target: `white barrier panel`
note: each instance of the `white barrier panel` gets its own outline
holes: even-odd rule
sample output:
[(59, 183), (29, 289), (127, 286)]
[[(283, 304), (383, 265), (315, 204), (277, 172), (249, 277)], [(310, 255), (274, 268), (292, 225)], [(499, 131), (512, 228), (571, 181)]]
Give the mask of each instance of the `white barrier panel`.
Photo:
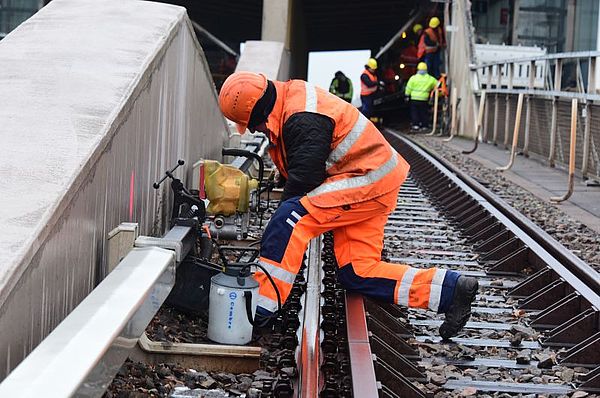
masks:
[(190, 165), (200, 157), (219, 159), (226, 131), (225, 121), (218, 109), (215, 92), (207, 63), (183, 8), (145, 1), (103, 0), (55, 0), (0, 42), (0, 182), (0, 343), (0, 380), (12, 369), (81, 301), (104, 276), (106, 235), (121, 222), (139, 222), (141, 235), (161, 235), (169, 215), (168, 184), (159, 192), (152, 189), (152, 182), (181, 157)]

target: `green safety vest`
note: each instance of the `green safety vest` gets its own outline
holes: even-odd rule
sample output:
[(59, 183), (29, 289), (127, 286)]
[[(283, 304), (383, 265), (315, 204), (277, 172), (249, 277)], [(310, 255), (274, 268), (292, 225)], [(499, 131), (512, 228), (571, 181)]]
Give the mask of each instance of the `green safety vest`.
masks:
[(338, 91), (339, 79), (335, 78), (332, 82), (329, 89), (329, 92), (343, 99), (347, 99), (351, 100), (353, 96), (353, 87), (352, 82), (349, 78), (347, 79), (348, 87), (348, 92), (343, 93), (343, 92)]
[(421, 74), (417, 73), (410, 78), (406, 86), (405, 93), (406, 96), (410, 96), (410, 100), (423, 101), (428, 101), (431, 91), (437, 86), (438, 82), (434, 77), (428, 74)]

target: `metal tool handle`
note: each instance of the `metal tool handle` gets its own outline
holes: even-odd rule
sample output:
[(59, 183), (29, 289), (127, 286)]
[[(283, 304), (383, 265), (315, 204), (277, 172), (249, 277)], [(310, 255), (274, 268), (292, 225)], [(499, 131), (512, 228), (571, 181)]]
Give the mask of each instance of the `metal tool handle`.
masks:
[(172, 179), (174, 178), (172, 174), (178, 167), (185, 164), (185, 160), (179, 159), (176, 166), (175, 166), (170, 170), (165, 171), (165, 175), (162, 179), (157, 182), (153, 183), (153, 187), (154, 189), (158, 189), (159, 188), (161, 183), (167, 178), (171, 178)]

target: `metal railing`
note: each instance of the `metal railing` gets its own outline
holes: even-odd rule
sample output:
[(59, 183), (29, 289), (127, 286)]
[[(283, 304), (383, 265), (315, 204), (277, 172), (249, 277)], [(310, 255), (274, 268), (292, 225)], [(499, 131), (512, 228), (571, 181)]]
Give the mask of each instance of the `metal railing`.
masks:
[[(130, 249), (128, 245), (122, 246), (127, 253), (114, 269), (21, 363), (0, 385), (0, 397), (43, 397), (62, 398), (75, 396), (88, 397), (101, 397), (134, 346), (174, 286), (176, 267), (191, 249), (195, 238), (195, 228), (177, 225), (161, 238), (137, 236), (137, 228), (127, 228), (133, 225), (128, 223), (121, 230), (134, 230), (133, 235), (124, 239), (136, 240)], [(117, 258), (126, 253), (116, 253)]]
[(175, 252), (155, 247), (133, 249), (117, 267), (100, 284), (0, 385), (0, 397), (45, 397), (62, 398), (74, 396), (100, 397), (122, 364), (144, 330), (169, 293), (175, 281)]
[[(569, 191), (572, 191), (572, 174), (576, 174), (584, 179), (600, 180), (600, 126), (600, 97), (596, 85), (598, 70), (596, 66), (600, 51), (561, 53), (470, 66), (473, 71), (485, 70), (485, 80), (481, 82), (477, 76), (474, 82), (475, 91), (480, 103), (479, 111), (483, 116), (474, 128), (476, 139), (508, 148), (513, 147), (512, 160), (515, 152), (545, 160), (550, 167), (557, 165), (570, 169)], [(526, 88), (513, 88), (515, 69), (516, 64), (528, 64), (527, 73), (529, 84)], [(536, 71), (542, 61), (545, 69), (544, 87), (535, 86)], [(524, 103), (522, 108), (518, 108), (519, 96)], [(507, 171), (512, 165), (512, 161), (502, 169)], [(522, 120), (521, 109), (525, 112)], [(565, 200), (570, 194), (560, 198)]]

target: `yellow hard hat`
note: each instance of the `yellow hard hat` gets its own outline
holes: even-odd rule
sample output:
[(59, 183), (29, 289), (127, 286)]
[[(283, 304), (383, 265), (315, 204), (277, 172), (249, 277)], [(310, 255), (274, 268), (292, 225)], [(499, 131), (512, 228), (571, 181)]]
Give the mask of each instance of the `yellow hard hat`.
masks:
[(373, 69), (377, 69), (378, 66), (377, 61), (377, 60), (373, 58), (369, 58), (369, 59), (366, 64), (369, 68)]
[(429, 27), (433, 28), (437, 28), (440, 24), (440, 22), (439, 18), (435, 17), (432, 17), (429, 22)]
[(419, 62), (417, 66), (417, 70), (422, 71), (427, 71), (428, 68), (426, 63), (424, 62)]
[(416, 33), (420, 30), (424, 29), (422, 28), (424, 27), (420, 24), (415, 24), (413, 27), (413, 32)]

